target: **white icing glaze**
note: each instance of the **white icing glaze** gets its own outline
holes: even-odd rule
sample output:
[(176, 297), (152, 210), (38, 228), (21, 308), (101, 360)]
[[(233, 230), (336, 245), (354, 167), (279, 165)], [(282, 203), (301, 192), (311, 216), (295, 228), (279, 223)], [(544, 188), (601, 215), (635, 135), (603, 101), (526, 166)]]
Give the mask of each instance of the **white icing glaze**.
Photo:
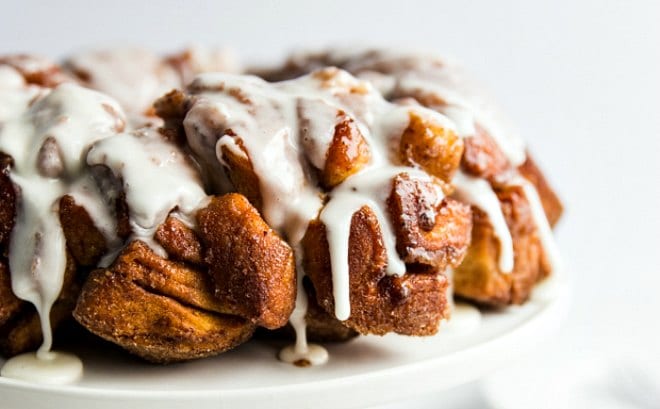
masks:
[(74, 382), (82, 373), (82, 365), (77, 358), (64, 354), (49, 352), (52, 342), (50, 310), (61, 291), (66, 263), (66, 243), (59, 221), (59, 199), (66, 194), (72, 196), (77, 204), (85, 208), (97, 227), (104, 234), (109, 250), (101, 264), (106, 265), (116, 256), (122, 244), (116, 233), (116, 218), (106, 190), (102, 193), (88, 165), (106, 165), (122, 182), (134, 236), (159, 249), (152, 237), (157, 226), (163, 222), (170, 212), (190, 226), (195, 211), (207, 198), (197, 172), (180, 149), (163, 139), (156, 131), (149, 129), (119, 134), (124, 121), (121, 109), (114, 100), (99, 93), (71, 84), (63, 84), (51, 91), (27, 85), (7, 69), (0, 71), (0, 107), (11, 103), (13, 112), (0, 118), (0, 150), (15, 160), (9, 176), (18, 189), (16, 224), (12, 231), (9, 253), (12, 289), (17, 296), (34, 304), (40, 317), (44, 341), (37, 354), (26, 354), (8, 361), (2, 369), (3, 376), (48, 383)]
[(350, 177), (332, 191), (330, 200), (326, 205), (320, 215), (320, 219), (325, 225), (331, 260), (333, 291), (336, 318), (340, 320), (347, 320), (350, 315), (349, 282), (349, 239), (352, 215), (366, 205), (372, 210), (378, 220), (382, 238), (387, 254), (387, 274), (401, 276), (406, 273), (406, 266), (399, 256), (396, 249), (395, 236), (390, 219), (385, 215), (386, 201), (392, 189), (393, 178), (400, 174), (405, 173), (414, 178), (430, 181), (430, 177), (425, 173), (409, 167), (382, 166), (368, 169)]
[(414, 71), (403, 75), (399, 80), (397, 92), (403, 95), (431, 95), (439, 98), (443, 103), (429, 106), (447, 115), (456, 122), (463, 137), (473, 136), (475, 131), (474, 123), (483, 127), (494, 140), (511, 163), (515, 166), (519, 166), (526, 160), (525, 143), (505, 116), (496, 108), (497, 104), (493, 103), (491, 98), (484, 92), (484, 88), (468, 78), (459, 66), (451, 63), (446, 63), (440, 68), (436, 68), (422, 73)]
[(458, 105), (445, 106), (442, 112), (453, 121), (456, 126), (457, 131), (460, 136), (464, 138), (474, 136), (476, 132), (474, 117), (468, 108)]
[(445, 271), (444, 275), (447, 279), (447, 300), (448, 308), (450, 312), (451, 317), (451, 312), (454, 308), (455, 304), (454, 299), (454, 275), (455, 273), (453, 267), (448, 267)]
[[(342, 50), (332, 50), (325, 54), (295, 55), (291, 61), (297, 66), (315, 68), (321, 60), (325, 64), (332, 64), (344, 68), (362, 78), (374, 80), (377, 87), (387, 96), (393, 98), (414, 97), (428, 107), (443, 113), (453, 121), (460, 136), (466, 138), (474, 136), (477, 124), (486, 130), (514, 168), (523, 164), (526, 159), (526, 148), (523, 140), (505, 115), (499, 110), (498, 105), (482, 85), (470, 77), (460, 65), (454, 61), (423, 53), (404, 53), (381, 50), (354, 51)], [(458, 197), (478, 207), (487, 213), (500, 244), (499, 268), (503, 272), (511, 272), (514, 266), (513, 248), (510, 234), (496, 196), (487, 182), (458, 172), (454, 180)], [(526, 193), (545, 253), (555, 270), (560, 264), (559, 256), (547, 218), (540, 203), (536, 189), (518, 173), (514, 171), (514, 178), (508, 183), (521, 185)]]
[(308, 158), (312, 165), (318, 169), (323, 169), (326, 161), (326, 154), (333, 140), (336, 125), (340, 121), (337, 117), (337, 107), (332, 105), (320, 99), (303, 99), (298, 102), (297, 108), (300, 124), (300, 143), (307, 154)]
[[(254, 171), (259, 177), (263, 205), (262, 214), (271, 227), (284, 234), (293, 246), (304, 236), (308, 221), (316, 217), (322, 203), (315, 187), (306, 181), (304, 168), (299, 160), (296, 106), (292, 98), (267, 86), (265, 82), (253, 77), (244, 77), (225, 74), (206, 74), (198, 77), (193, 83), (193, 87), (212, 89), (226, 86), (229, 92), (204, 92), (183, 121), (192, 151), (200, 157), (202, 162), (211, 166), (214, 173), (224, 173), (221, 167), (222, 147), (227, 145), (227, 137), (218, 142), (223, 135), (215, 135), (217, 123), (207, 124), (209, 113), (213, 114), (216, 121), (239, 136), (249, 155)], [(216, 189), (223, 192), (228, 188), (221, 183)], [(215, 158), (209, 158), (209, 147), (215, 154)], [(231, 92), (237, 92), (242, 101), (232, 96)]]
[[(263, 200), (262, 214), (269, 225), (285, 235), (294, 249), (299, 249), (299, 243), (306, 230), (308, 221), (316, 217), (322, 205), (322, 201), (315, 188), (305, 180), (305, 171), (298, 159), (298, 119), (296, 101), (256, 78), (219, 74), (208, 74), (197, 77), (190, 89), (201, 89), (202, 93), (188, 113), (184, 122), (190, 148), (200, 162), (213, 172), (216, 191), (226, 191), (231, 189), (221, 167), (224, 147), (235, 153), (240, 149), (231, 135), (217, 135), (216, 127), (221, 125), (239, 137), (247, 152), (255, 173), (259, 176), (261, 196)], [(296, 344), (289, 355), (283, 352), (282, 359), (299, 359), (309, 353), (306, 337), (305, 315), (308, 303), (302, 285), (302, 267), (298, 262), (298, 288), (296, 304), (290, 320), (296, 332)], [(301, 260), (301, 253), (297, 250), (296, 259)], [(208, 152), (214, 152), (216, 156), (211, 156)]]
[(57, 65), (52, 61), (45, 57), (32, 54), (9, 54), (3, 55), (3, 64), (5, 64), (28, 76), (35, 74), (38, 76), (45, 74), (44, 79), (52, 83), (58, 83), (65, 79), (65, 78), (59, 70)]
[[(456, 124), (466, 138), (474, 134), (474, 127), (468, 123), (475, 122), (487, 130), (513, 165), (518, 166), (524, 162), (526, 157), (524, 141), (509, 120), (499, 109), (493, 98), (484, 86), (471, 78), (462, 66), (454, 61), (423, 53), (408, 52), (374, 51), (348, 51), (334, 50), (329, 52), (327, 60), (361, 77), (369, 78), (380, 77), (378, 84), (388, 84), (382, 90), (387, 95), (395, 97), (409, 96), (424, 100), (426, 105), (445, 114), (455, 120), (456, 108), (461, 108), (460, 117)], [(382, 76), (389, 76), (390, 80), (384, 80)], [(304, 60), (304, 56), (299, 56), (297, 60)], [(466, 117), (473, 117), (470, 122)]]
[(321, 365), (327, 363), (329, 356), (328, 351), (322, 346), (315, 344), (309, 344), (304, 352), (299, 352), (296, 346), (285, 346), (279, 353), (278, 358), (284, 362), (301, 366), (316, 365)]
[(110, 250), (114, 249), (121, 245), (121, 239), (116, 235), (117, 225), (117, 220), (111, 208), (99, 202), (102, 193), (94, 178), (87, 173), (80, 176), (78, 180), (71, 185), (68, 194), (73, 197), (76, 203), (80, 206), (84, 207), (94, 222), (96, 227), (103, 235)]
[(95, 208), (103, 203), (98, 189), (90, 182), (85, 170), (84, 155), (94, 142), (115, 133), (122, 120), (120, 107), (111, 99), (94, 91), (88, 90), (73, 84), (62, 84), (32, 104), (21, 114), (4, 122), (0, 131), (0, 150), (15, 159), (9, 176), (18, 189), (16, 222), (12, 232), (9, 250), (9, 261), (13, 291), (19, 298), (31, 302), (39, 313), (44, 340), (39, 352), (40, 356), (46, 354), (52, 343), (52, 333), (50, 325), (50, 310), (61, 290), (66, 263), (65, 242), (58, 215), (60, 197), (70, 193), (81, 200), (80, 205), (84, 206), (101, 230), (109, 235), (113, 223), (107, 213)]
[(151, 112), (155, 100), (173, 89), (180, 88), (192, 81), (198, 73), (211, 71), (238, 72), (240, 68), (233, 54), (229, 50), (194, 45), (176, 54), (164, 57), (146, 49), (134, 47), (124, 47), (80, 53), (69, 57), (64, 63), (64, 69), (76, 76), (87, 86), (105, 93), (115, 98), (125, 110), (128, 124), (134, 129), (145, 127), (157, 128), (162, 126), (162, 121)]
[(499, 269), (505, 273), (509, 273), (513, 270), (514, 264), (514, 254), (512, 237), (502, 211), (500, 203), (496, 195), (487, 181), (482, 179), (471, 176), (459, 171), (456, 175), (454, 179), (456, 190), (455, 194), (458, 199), (474, 205), (487, 214), (495, 235), (498, 239), (500, 244), (499, 263)]
[(19, 89), (25, 87), (25, 81), (22, 75), (12, 67), (5, 65), (0, 65), (0, 89)]
[[(387, 66), (386, 71), (394, 75), (398, 81), (395, 94), (425, 97), (431, 96), (440, 102), (429, 106), (444, 113), (455, 122), (460, 133), (464, 138), (474, 135), (476, 123), (482, 126), (494, 140), (514, 167), (523, 164), (526, 158), (525, 144), (505, 115), (500, 112), (497, 105), (480, 84), (469, 78), (461, 67), (456, 63), (426, 56), (398, 56), (382, 53), (374, 57), (375, 61), (355, 61), (357, 71), (371, 65)], [(510, 272), (513, 268), (513, 250), (511, 237), (505, 222), (499, 205), (495, 206), (497, 200), (491, 189), (485, 181), (480, 182), (474, 178), (466, 180), (466, 176), (459, 172), (454, 180), (459, 196), (487, 213), (500, 243), (500, 254), (499, 267), (502, 272)], [(543, 210), (535, 187), (518, 174), (511, 183), (522, 186), (528, 199), (545, 253), (555, 270), (559, 268), (560, 259), (547, 218)], [(406, 64), (401, 64), (401, 60), (409, 59)]]
[(552, 229), (545, 214), (540, 198), (536, 189), (532, 183), (523, 177), (517, 177), (511, 184), (521, 186), (529, 204), (532, 217), (536, 225), (539, 238), (545, 254), (554, 272), (561, 271), (562, 265), (560, 254), (552, 233)]
[[(409, 122), (411, 109), (432, 118), (434, 122), (453, 129), (453, 124), (441, 114), (421, 107), (399, 106), (387, 102), (367, 83), (356, 79), (344, 71), (329, 68), (292, 81), (269, 84), (259, 78), (216, 73), (199, 75), (189, 88), (195, 97), (183, 123), (192, 152), (206, 168), (217, 175), (215, 189), (222, 192), (231, 188), (223, 174), (223, 147), (243, 158), (246, 153), (259, 180), (263, 205), (262, 214), (268, 224), (282, 234), (293, 248), (297, 249), (310, 221), (319, 216), (326, 226), (332, 268), (335, 314), (341, 321), (350, 317), (348, 258), (348, 241), (352, 214), (364, 206), (369, 206), (378, 219), (388, 258), (387, 273), (399, 275), (405, 274), (405, 265), (397, 253), (390, 221), (385, 212), (385, 202), (392, 188), (392, 180), (397, 174), (408, 173), (411, 177), (431, 180), (427, 174), (409, 167), (398, 167), (391, 157), (391, 144), (396, 143)], [(310, 171), (312, 167), (323, 170), (336, 125), (347, 117), (353, 119), (370, 149), (370, 161), (364, 169), (349, 178), (331, 192), (327, 203), (323, 206), (323, 192)], [(299, 296), (290, 321), (297, 332), (296, 357), (309, 351), (305, 341), (305, 326), (306, 300), (300, 283), (304, 272), (298, 265)], [(296, 254), (298, 260), (302, 259), (299, 249)], [(238, 138), (245, 151), (238, 146)]]
[[(406, 172), (411, 178), (432, 181), (425, 172), (397, 165), (390, 151), (407, 125), (412, 110), (432, 118), (434, 122), (457, 131), (462, 138), (474, 136), (476, 123), (487, 130), (514, 166), (525, 161), (524, 145), (478, 89), (454, 65), (434, 60), (383, 73), (368, 67), (386, 63), (373, 56), (349, 68), (373, 80), (381, 91), (395, 96), (426, 95), (437, 97), (438, 103), (428, 106), (448, 116), (417, 106), (394, 105), (384, 100), (369, 83), (359, 81), (341, 70), (329, 69), (292, 81), (270, 85), (254, 77), (214, 74), (200, 75), (190, 87), (196, 98), (184, 122), (189, 146), (204, 168), (211, 171), (216, 192), (232, 189), (224, 173), (223, 147), (238, 156), (249, 159), (259, 179), (264, 219), (290, 242), (296, 253), (299, 292), (290, 322), (297, 333), (296, 344), (281, 351), (279, 358), (286, 362), (308, 361), (311, 365), (324, 363), (329, 356), (323, 347), (307, 343), (305, 317), (308, 301), (303, 287), (300, 242), (310, 221), (318, 217), (326, 226), (332, 269), (335, 316), (342, 321), (350, 317), (348, 256), (351, 216), (363, 206), (369, 206), (378, 220), (387, 254), (387, 274), (404, 275), (406, 267), (396, 251), (395, 238), (385, 205), (395, 176)], [(48, 312), (60, 292), (66, 259), (64, 236), (57, 215), (59, 198), (67, 193), (86, 209), (108, 242), (112, 259), (120, 244), (115, 234), (116, 222), (86, 165), (106, 165), (122, 183), (130, 213), (133, 236), (160, 250), (152, 235), (170, 212), (192, 226), (193, 214), (207, 199), (198, 174), (182, 151), (160, 137), (153, 129), (116, 134), (118, 124), (124, 121), (119, 107), (111, 99), (73, 85), (62, 85), (51, 92), (28, 85), (15, 70), (0, 65), (0, 150), (16, 159), (11, 178), (20, 189), (18, 212), (10, 249), (13, 292), (37, 306), (45, 338), (38, 359), (25, 355), (9, 361), (1, 374), (20, 378), (25, 365), (46, 368), (53, 362), (65, 362), (66, 372), (51, 378), (72, 380), (80, 375), (74, 359), (48, 352), (52, 339)], [(179, 84), (176, 71), (154, 55), (131, 49), (115, 53), (94, 53), (72, 58), (68, 64), (90, 74), (91, 86), (117, 96), (131, 112), (144, 112), (156, 97)], [(346, 117), (352, 118), (368, 144), (372, 159), (364, 169), (344, 181), (327, 196), (318, 186), (313, 169), (323, 170), (336, 125)], [(454, 181), (458, 197), (486, 211), (500, 242), (499, 268), (503, 273), (513, 270), (513, 244), (497, 198), (487, 181), (458, 173)], [(519, 177), (513, 181), (524, 189), (545, 251), (555, 270), (559, 262), (551, 231), (535, 188), (527, 181)], [(452, 315), (472, 330), (479, 325), (479, 314), (455, 305)], [(197, 57), (200, 67), (214, 63), (212, 57)]]
[(0, 376), (24, 381), (55, 385), (71, 384), (77, 381), (82, 377), (83, 371), (83, 365), (81, 360), (74, 355), (66, 353), (53, 351), (46, 354), (38, 355), (34, 353), (27, 353), (16, 356), (10, 359), (5, 363), (0, 372)]
[[(328, 359), (328, 352), (322, 346), (308, 343), (306, 331), (306, 314), (308, 306), (308, 298), (303, 286), (303, 274), (298, 274), (297, 281), (297, 289), (295, 307), (289, 319), (289, 323), (294, 329), (296, 336), (295, 344), (286, 347), (281, 350), (278, 356), (281, 361), (292, 364), (301, 363), (308, 363), (312, 365), (317, 365), (324, 364)], [(297, 271), (302, 272), (302, 252), (299, 244), (295, 249)]]
[(129, 217), (134, 239), (139, 239), (147, 243), (157, 252), (166, 257), (166, 252), (152, 239), (155, 231), (173, 209), (177, 209), (174, 215), (192, 225), (194, 213), (207, 199), (199, 175), (189, 162), (184, 152), (161, 136), (157, 131), (150, 129), (143, 129), (136, 131), (118, 134), (95, 143), (87, 155), (87, 164), (92, 165), (103, 165), (109, 168), (122, 183), (122, 187), (129, 210)]

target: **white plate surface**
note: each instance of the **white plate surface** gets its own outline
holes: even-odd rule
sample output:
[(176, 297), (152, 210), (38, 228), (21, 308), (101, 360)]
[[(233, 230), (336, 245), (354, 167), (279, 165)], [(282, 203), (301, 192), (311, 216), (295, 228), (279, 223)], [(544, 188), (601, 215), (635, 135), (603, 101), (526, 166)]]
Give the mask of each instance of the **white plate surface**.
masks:
[(312, 407), (316, 409), (362, 407), (396, 401), (432, 390), (442, 390), (479, 378), (496, 368), (507, 364), (554, 333), (567, 309), (570, 286), (566, 275), (556, 275), (540, 286), (526, 305), (498, 311), (483, 312), (479, 329), (467, 333), (458, 326), (448, 328), (435, 337), (415, 338), (398, 336), (362, 337), (346, 344), (328, 345), (331, 361), (320, 367), (298, 368), (276, 360), (277, 347), (268, 343), (255, 341), (217, 357), (188, 363), (164, 366), (146, 364), (118, 351), (95, 350), (76, 350), (85, 363), (85, 375), (78, 384), (67, 386), (47, 386), (0, 378), (0, 407), (4, 409), (33, 408), (101, 409), (123, 407), (142, 409), (206, 409), (270, 407), (291, 409)]

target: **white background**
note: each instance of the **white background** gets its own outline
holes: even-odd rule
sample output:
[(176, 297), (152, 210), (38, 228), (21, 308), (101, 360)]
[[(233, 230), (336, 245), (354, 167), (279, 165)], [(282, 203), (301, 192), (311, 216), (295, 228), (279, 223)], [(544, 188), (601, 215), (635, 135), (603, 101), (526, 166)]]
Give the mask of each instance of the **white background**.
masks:
[[(660, 353), (660, 262), (660, 164), (660, 2), (622, 1), (508, 1), (452, 2), (429, 1), (365, 2), (336, 0), (329, 2), (297, 1), (231, 2), (167, 1), (14, 1), (4, 0), (0, 20), (0, 52), (36, 52), (55, 57), (87, 47), (102, 45), (139, 44), (166, 52), (191, 43), (231, 46), (244, 62), (276, 61), (288, 50), (303, 47), (352, 44), (427, 49), (459, 58), (492, 89), (528, 140), (532, 150), (564, 200), (567, 209), (558, 232), (558, 240), (575, 280), (574, 305), (560, 334), (539, 350), (576, 365), (585, 357), (595, 355), (616, 360), (623, 356), (642, 358), (642, 364), (653, 365)], [(477, 384), (453, 392), (450, 397), (418, 405), (454, 407), (481, 407), (486, 404)]]

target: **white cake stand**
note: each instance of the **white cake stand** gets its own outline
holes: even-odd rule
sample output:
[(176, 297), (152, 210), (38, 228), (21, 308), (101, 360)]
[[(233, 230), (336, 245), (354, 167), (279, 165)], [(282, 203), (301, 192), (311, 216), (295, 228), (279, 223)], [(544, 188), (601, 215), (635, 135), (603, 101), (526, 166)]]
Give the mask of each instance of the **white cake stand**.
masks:
[(458, 320), (435, 337), (413, 338), (399, 336), (361, 337), (349, 343), (328, 346), (330, 360), (325, 366), (300, 368), (279, 362), (276, 358), (277, 347), (263, 342), (251, 342), (219, 357), (188, 363), (164, 366), (146, 364), (117, 351), (75, 350), (85, 363), (85, 375), (78, 384), (67, 386), (47, 386), (0, 378), (0, 407), (7, 409), (32, 408), (106, 409), (121, 407), (141, 409), (208, 409), (269, 407), (330, 409), (363, 407), (397, 401), (426, 392), (445, 389), (477, 379), (514, 360), (520, 355), (552, 336), (567, 310), (571, 287), (567, 275), (557, 274), (539, 286), (526, 306), (483, 312), (478, 327), (470, 317), (470, 310), (458, 315)]

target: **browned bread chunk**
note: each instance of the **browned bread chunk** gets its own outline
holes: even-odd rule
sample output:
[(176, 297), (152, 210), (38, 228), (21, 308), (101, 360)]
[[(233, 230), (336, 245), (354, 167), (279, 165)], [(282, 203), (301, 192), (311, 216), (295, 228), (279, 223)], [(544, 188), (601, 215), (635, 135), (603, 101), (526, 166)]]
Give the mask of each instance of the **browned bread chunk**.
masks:
[(221, 147), (222, 156), (226, 166), (225, 170), (234, 187), (237, 191), (248, 199), (250, 203), (260, 211), (262, 210), (263, 202), (260, 189), (260, 183), (258, 177), (254, 171), (252, 163), (240, 138), (234, 136), (236, 143), (241, 149), (245, 155), (241, 156), (233, 152), (225, 146)]
[(296, 288), (296, 278), (293, 251), (263, 220), (257, 211), (244, 196), (237, 194), (228, 194), (223, 196), (213, 198), (208, 206), (199, 211), (197, 217), (201, 237), (207, 249), (205, 260), (216, 283), (215, 295), (225, 306), (227, 312), (246, 318), (257, 325), (272, 329), (281, 327), (286, 324), (295, 304)]
[(222, 314), (222, 307), (214, 297), (212, 280), (204, 272), (193, 269), (182, 263), (166, 260), (158, 256), (144, 243), (136, 241), (128, 245), (110, 269), (100, 269), (93, 272), (85, 284), (74, 313), (76, 320), (93, 333), (120, 346), (149, 361), (165, 363), (198, 358), (219, 354), (249, 339), (254, 330), (254, 325), (241, 318)]
[(452, 131), (412, 111), (410, 115), (410, 121), (408, 126), (402, 134), (399, 146), (399, 156), (402, 163), (412, 166), (418, 166), (430, 174), (438, 178), (446, 183), (450, 183), (453, 176), (458, 169), (463, 151), (463, 141)]
[(107, 243), (102, 233), (97, 229), (87, 211), (82, 207), (77, 205), (73, 197), (66, 195), (60, 199), (59, 206), (59, 214), (60, 222), (66, 241), (67, 247), (75, 260), (80, 266), (91, 267), (95, 266), (103, 255), (107, 250)]
[(336, 125), (334, 135), (326, 156), (325, 166), (321, 173), (321, 183), (327, 188), (331, 188), (341, 183), (348, 177), (356, 173), (364, 167), (369, 161), (371, 157), (368, 146), (364, 138), (353, 119), (347, 116), (343, 116), (343, 112), (341, 112), (342, 120)]
[(537, 191), (546, 215), (551, 226), (553, 226), (557, 223), (563, 212), (563, 207), (561, 202), (556, 194), (552, 189), (544, 176), (530, 155), (528, 153), (526, 161), (517, 168), (521, 174), (534, 185)]
[(498, 263), (500, 244), (487, 217), (480, 209), (473, 209), (474, 225), (472, 232), (472, 242), (464, 261), (454, 272), (454, 290), (457, 295), (473, 300), (485, 305), (500, 306), (511, 304), (520, 304), (527, 300), (535, 283), (550, 273), (550, 268), (544, 256), (536, 227), (531, 215), (529, 205), (521, 187), (511, 186), (497, 192), (505, 218), (511, 232), (514, 248), (514, 270), (510, 273), (503, 273), (499, 270)]
[(506, 178), (510, 177), (513, 169), (509, 161), (492, 137), (481, 126), (475, 125), (476, 133), (472, 136), (465, 139), (465, 149), (461, 163), (463, 170), (474, 176), (487, 179), (492, 184), (501, 184)]
[(396, 236), (397, 250), (407, 264), (417, 263), (436, 267), (441, 271), (450, 266), (456, 266), (461, 262), (466, 253), (469, 242), (472, 225), (470, 207), (448, 198), (441, 198), (438, 186), (432, 183), (413, 179), (406, 174), (396, 176), (394, 180), (392, 191), (387, 201), (390, 218), (393, 222), (394, 231)]
[[(437, 332), (440, 321), (444, 316), (447, 303), (446, 295), (447, 279), (432, 268), (413, 270), (409, 266), (409, 272), (402, 277), (386, 276), (386, 253), (376, 217), (368, 207), (364, 207), (353, 215), (349, 240), (349, 280), (351, 315), (343, 324), (362, 334), (375, 334), (382, 335), (389, 332), (394, 332), (406, 335), (430, 335)], [(332, 273), (325, 227), (320, 221), (312, 221), (302, 242), (305, 256), (303, 261), (306, 273), (313, 285), (317, 295), (319, 304), (328, 314), (334, 314), (334, 300), (332, 290)]]
[(164, 223), (159, 226), (155, 233), (154, 239), (165, 249), (171, 259), (191, 263), (197, 265), (203, 265), (203, 251), (201, 243), (195, 232), (176, 217), (169, 216)]
[(154, 108), (155, 114), (164, 120), (164, 127), (160, 130), (168, 140), (182, 144), (185, 140), (185, 134), (182, 123), (186, 113), (187, 105), (185, 94), (179, 90), (172, 90), (154, 102)]

